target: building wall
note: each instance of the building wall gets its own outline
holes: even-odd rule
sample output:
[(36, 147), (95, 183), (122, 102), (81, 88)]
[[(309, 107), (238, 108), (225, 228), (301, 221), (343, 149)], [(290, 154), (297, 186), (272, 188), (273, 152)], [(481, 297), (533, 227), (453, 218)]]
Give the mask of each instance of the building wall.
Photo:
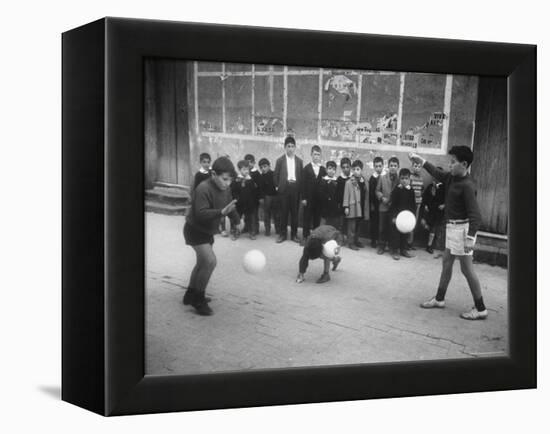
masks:
[(339, 162), (342, 157), (359, 158), (367, 165), (366, 174), (370, 175), (372, 160), (378, 154), (386, 160), (391, 156), (397, 156), (405, 168), (410, 165), (407, 154), (412, 150), (425, 155), (437, 165), (446, 165), (446, 151), (449, 146), (460, 144), (472, 146), (477, 95), (477, 77), (370, 71), (352, 71), (263, 65), (231, 64), (212, 62), (189, 62), (189, 98), (193, 105), (189, 112), (192, 167), (197, 167), (199, 152), (209, 152), (213, 158), (226, 154), (235, 162), (248, 153), (255, 155), (257, 161), (264, 156), (272, 162), (283, 153), (282, 143), (287, 133), (295, 136), (297, 143), (297, 154), (307, 162), (312, 144), (321, 145), (324, 161), (332, 160)]
[(507, 234), (508, 226), (508, 168), (507, 141), (507, 89), (506, 79), (500, 78), (483, 78), (479, 79), (479, 92), (474, 140), (474, 163), (472, 167), (472, 176), (476, 182), (477, 190), (477, 199), (481, 209), (482, 219), (482, 229), (494, 233)]

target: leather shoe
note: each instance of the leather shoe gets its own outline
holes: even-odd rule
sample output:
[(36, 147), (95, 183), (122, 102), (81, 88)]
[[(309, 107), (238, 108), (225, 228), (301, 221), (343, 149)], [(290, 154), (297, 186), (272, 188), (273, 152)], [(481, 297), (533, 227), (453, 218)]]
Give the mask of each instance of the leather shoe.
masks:
[(277, 243), (281, 243), (285, 241), (287, 239), (286, 236), (280, 235), (279, 236), (276, 241)]
[(320, 277), (316, 282), (316, 283), (321, 284), (319, 283), (324, 283), (330, 281), (330, 277), (328, 273), (323, 273)]

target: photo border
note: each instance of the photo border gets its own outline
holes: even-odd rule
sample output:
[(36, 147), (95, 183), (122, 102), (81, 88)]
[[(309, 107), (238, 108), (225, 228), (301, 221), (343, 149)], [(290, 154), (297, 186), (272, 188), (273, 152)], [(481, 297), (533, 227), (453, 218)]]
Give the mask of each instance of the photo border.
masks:
[[(527, 45), (403, 37), (110, 18), (106, 18), (93, 24), (63, 34), (63, 316), (63, 399), (105, 415), (115, 415), (395, 397), (536, 388), (536, 46)], [(508, 269), (509, 357), (293, 368), (193, 375), (145, 375), (144, 138), (144, 58), (160, 58), (400, 71), (461, 74), (506, 77), (508, 84), (509, 194), (509, 265)], [(78, 168), (71, 163), (75, 159), (96, 178), (80, 180), (80, 191), (92, 194), (95, 206), (91, 215), (104, 219), (91, 228), (75, 227), (74, 220), (90, 221), (90, 215), (74, 214), (86, 203), (70, 184), (78, 178)], [(93, 83), (72, 77), (78, 51), (88, 43), (90, 59), (80, 59)], [(77, 99), (76, 94), (93, 99), (94, 104), (79, 115), (89, 117), (83, 121), (70, 110)], [(84, 135), (93, 148), (70, 149), (68, 145)], [(86, 233), (92, 247), (76, 247), (77, 229)], [(82, 330), (88, 331), (87, 346), (77, 339)], [(97, 261), (83, 265), (85, 251)], [(76, 282), (89, 290), (74, 294)], [(88, 389), (95, 378), (100, 384)]]

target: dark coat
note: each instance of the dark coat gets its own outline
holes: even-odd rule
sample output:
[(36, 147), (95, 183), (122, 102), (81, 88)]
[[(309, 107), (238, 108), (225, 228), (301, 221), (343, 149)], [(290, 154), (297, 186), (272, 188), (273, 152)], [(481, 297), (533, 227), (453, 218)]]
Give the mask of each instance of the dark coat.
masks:
[(310, 201), (319, 201), (320, 199), (319, 190), (320, 182), (326, 175), (326, 169), (324, 166), (320, 166), (318, 175), (316, 177), (313, 168), (312, 163), (308, 163), (303, 169), (302, 175), (301, 188), (301, 199), (304, 199), (308, 201), (308, 206)]
[(241, 177), (237, 177), (231, 184), (231, 190), (233, 198), (237, 199), (236, 208), (239, 214), (251, 212), (254, 210), (258, 202), (258, 197), (259, 191), (257, 186), (253, 179), (245, 179)]
[[(278, 193), (284, 193), (286, 189), (287, 185), (288, 172), (286, 159), (286, 155), (283, 155), (277, 159), (274, 172), (274, 178), (275, 184), (277, 188)], [(299, 157), (295, 156), (295, 177), (298, 191), (301, 191), (301, 186), (303, 166), (303, 162)]]

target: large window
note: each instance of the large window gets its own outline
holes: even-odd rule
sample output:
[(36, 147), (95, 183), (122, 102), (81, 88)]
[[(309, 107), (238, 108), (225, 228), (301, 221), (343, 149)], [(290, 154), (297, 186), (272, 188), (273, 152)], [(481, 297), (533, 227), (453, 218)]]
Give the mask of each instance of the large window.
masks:
[(430, 153), (445, 153), (449, 142), (470, 145), (474, 127), (475, 105), (477, 98), (477, 77), (457, 77), (453, 80), (452, 75), (348, 70), (207, 62), (195, 62), (195, 110), (197, 133), (208, 135), (223, 135), (245, 139), (275, 141), (288, 134), (296, 136), (301, 141), (337, 146), (356, 146), (370, 149), (399, 150), (414, 148)]

